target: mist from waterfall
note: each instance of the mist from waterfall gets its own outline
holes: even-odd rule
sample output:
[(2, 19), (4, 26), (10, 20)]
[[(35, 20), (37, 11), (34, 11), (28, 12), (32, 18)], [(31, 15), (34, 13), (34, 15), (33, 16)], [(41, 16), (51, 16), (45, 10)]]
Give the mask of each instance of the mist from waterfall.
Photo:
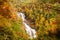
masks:
[(30, 37), (28, 38), (32, 38), (30, 39), (35, 38), (36, 38), (36, 33), (35, 29), (33, 29), (24, 21), (26, 21), (24, 13), (20, 13), (20, 11), (17, 15), (19, 16), (17, 17), (21, 17), (23, 21), (23, 23), (25, 27), (25, 29), (27, 33)]

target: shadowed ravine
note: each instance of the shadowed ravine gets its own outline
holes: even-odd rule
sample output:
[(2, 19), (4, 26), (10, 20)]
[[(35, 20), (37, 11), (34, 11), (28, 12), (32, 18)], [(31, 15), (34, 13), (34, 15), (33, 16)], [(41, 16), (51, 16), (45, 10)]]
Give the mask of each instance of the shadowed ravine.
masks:
[(20, 17), (21, 17), (23, 21), (23, 25), (25, 26), (25, 29), (27, 33), (30, 37), (28, 38), (34, 39), (32, 38), (36, 38), (36, 33), (35, 29), (32, 29), (26, 22), (25, 16), (24, 13), (19, 13), (17, 14), (19, 18)]

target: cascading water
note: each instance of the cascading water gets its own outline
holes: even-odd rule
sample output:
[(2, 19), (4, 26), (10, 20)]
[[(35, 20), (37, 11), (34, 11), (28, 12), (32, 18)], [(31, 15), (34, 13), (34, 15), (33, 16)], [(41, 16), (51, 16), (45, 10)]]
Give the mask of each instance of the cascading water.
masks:
[(27, 24), (25, 21), (26, 21), (24, 13), (18, 13), (18, 17), (21, 17), (23, 21), (24, 26), (25, 24), (25, 29), (27, 33), (30, 37), (32, 40), (32, 38), (36, 38), (36, 31), (33, 29), (28, 25)]

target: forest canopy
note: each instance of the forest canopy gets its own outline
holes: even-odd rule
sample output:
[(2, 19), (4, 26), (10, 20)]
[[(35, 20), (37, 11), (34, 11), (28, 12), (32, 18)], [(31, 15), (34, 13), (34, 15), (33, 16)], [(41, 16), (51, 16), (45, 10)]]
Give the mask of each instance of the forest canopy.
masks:
[(37, 1), (33, 0), (35, 1), (29, 0), (24, 1), (26, 0), (0, 0), (0, 40), (31, 40), (28, 38), (29, 36), (22, 27), (24, 26), (22, 23), (22, 19), (17, 17), (17, 12), (22, 12), (26, 15), (26, 19), (29, 23), (29, 24), (31, 27), (32, 28), (36, 30), (37, 34), (36, 33), (37, 37), (36, 39), (31, 39), (34, 40), (60, 40), (60, 0), (35, 0)]

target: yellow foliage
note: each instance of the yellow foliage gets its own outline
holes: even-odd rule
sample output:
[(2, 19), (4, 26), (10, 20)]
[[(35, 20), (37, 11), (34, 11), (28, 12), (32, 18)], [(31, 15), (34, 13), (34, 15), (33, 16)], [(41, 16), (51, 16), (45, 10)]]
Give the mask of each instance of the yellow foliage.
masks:
[(41, 24), (44, 20), (45, 22), (45, 18), (43, 17), (41, 17), (40, 22)]
[(49, 27), (49, 23), (48, 20), (46, 20), (45, 25), (45, 26)]
[(50, 21), (50, 25), (55, 25), (52, 23), (56, 21), (56, 18), (51, 18)]

